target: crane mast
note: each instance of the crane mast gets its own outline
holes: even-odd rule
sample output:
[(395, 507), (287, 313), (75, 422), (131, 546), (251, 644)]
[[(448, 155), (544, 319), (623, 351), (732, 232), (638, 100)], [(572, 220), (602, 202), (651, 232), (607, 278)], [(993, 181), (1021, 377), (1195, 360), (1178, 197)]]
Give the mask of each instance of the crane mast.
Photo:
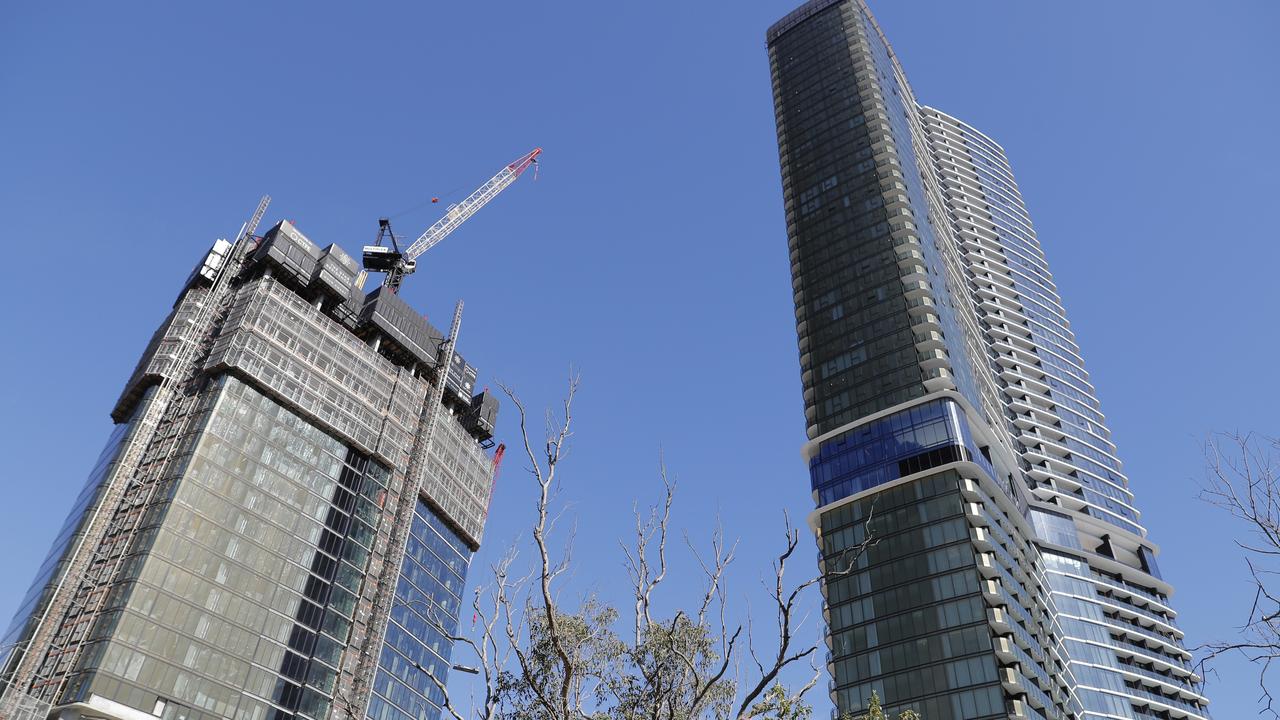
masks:
[[(424, 401), (419, 418), (419, 432), (410, 453), (403, 495), (392, 524), (386, 558), (403, 558), (408, 542), (414, 512), (435, 437), (435, 429), (445, 411), (443, 404), (447, 375), (454, 359), (461, 323), (464, 304), (460, 299), (456, 305), (448, 336), (440, 346), (437, 364), (437, 379)], [(371, 613), (369, 618), (370, 632), (354, 673), (353, 684), (356, 701), (362, 703), (360, 713), (347, 713), (353, 717), (367, 717), (373, 682), (379, 666), (380, 650), (384, 642), (401, 575), (399, 563), (403, 560), (397, 560), (397, 565), (384, 572), (378, 583)]]
[[(378, 244), (363, 247), (363, 260), (364, 268), (357, 280), (358, 286), (362, 286), (369, 272), (382, 272), (386, 274), (383, 285), (397, 292), (404, 278), (416, 270), (416, 259), (445, 238), (516, 180), (526, 170), (537, 162), (537, 157), (543, 152), (537, 148), (503, 168), (460, 203), (450, 205), (444, 216), (426, 230), (402, 252), (394, 236), (389, 234), (389, 221), (385, 218), (381, 219)], [(390, 236), (391, 247), (381, 245), (384, 232)]]
[[(397, 293), (405, 276), (414, 272), (417, 258), (442, 240), (512, 183), (534, 163), (541, 152), (539, 147), (506, 166), (463, 201), (448, 208), (445, 215), (402, 251), (387, 218), (380, 219), (376, 245), (363, 247), (364, 269), (357, 278), (357, 286), (362, 288), (369, 271), (386, 273), (383, 286)], [(419, 417), (419, 432), (410, 454), (406, 475), (405, 493), (393, 522), (386, 558), (402, 558), (407, 546), (411, 522), (435, 436), (436, 427), (446, 412), (442, 403), (449, 370), (452, 365), (461, 324), (463, 303), (458, 301), (448, 336), (441, 345), (436, 365), (437, 378), (426, 398)], [(374, 681), (379, 665), (380, 650), (385, 639), (400, 575), (398, 566), (380, 578), (369, 620), (370, 628), (365, 647), (355, 669), (352, 686), (360, 717), (367, 715)], [(500, 447), (495, 457), (493, 470), (495, 474), (505, 448)], [(384, 238), (389, 241), (390, 247), (383, 245)]]
[[(265, 196), (228, 250), (193, 318), (191, 327), (138, 419), (101, 499), (84, 522), (79, 538), (35, 625), (32, 636), (15, 651), (16, 662), (10, 674), (7, 691), (0, 695), (0, 719), (11, 718), (29, 704), (42, 716), (50, 701), (60, 697), (88, 641), (92, 623), (71, 620), (98, 617), (113, 594), (106, 592), (128, 561), (127, 550), (143, 526), (144, 513), (126, 514), (119, 508), (148, 507), (161, 487), (160, 475), (179, 445), (173, 444), (158, 459), (146, 454), (170, 411), (183, 399), (184, 387), (201, 379), (199, 357), (233, 298), (234, 280), (252, 249), (250, 243), (271, 199)], [(369, 272), (385, 272), (384, 286), (396, 293), (405, 277), (415, 271), (417, 258), (447, 237), (536, 163), (542, 149), (536, 148), (506, 166), (462, 201), (449, 206), (444, 215), (402, 251), (387, 219), (381, 219), (377, 244), (363, 247), (364, 268), (356, 281), (362, 288)], [(386, 557), (402, 559), (408, 539), (410, 523), (438, 425), (444, 413), (443, 397), (459, 334), (463, 305), (459, 300), (448, 335), (440, 347), (436, 379), (419, 413), (419, 428), (406, 471), (408, 487), (396, 514)], [(367, 646), (357, 666), (353, 684), (358, 698), (367, 706), (379, 655), (367, 648), (381, 648), (400, 575), (397, 567), (378, 580)], [(492, 465), (495, 475), (504, 449), (500, 446)], [(175, 423), (191, 423), (191, 416), (178, 414)]]

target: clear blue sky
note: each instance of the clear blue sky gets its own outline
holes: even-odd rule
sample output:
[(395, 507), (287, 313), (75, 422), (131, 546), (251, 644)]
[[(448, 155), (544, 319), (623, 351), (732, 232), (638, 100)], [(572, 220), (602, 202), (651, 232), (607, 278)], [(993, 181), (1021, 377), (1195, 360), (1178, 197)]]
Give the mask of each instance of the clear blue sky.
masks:
[[(196, 257), (215, 237), (234, 233), (263, 192), (275, 196), (268, 219), (291, 218), (316, 241), (356, 249), (373, 238), (379, 215), (399, 213), (434, 195), (452, 199), (536, 145), (546, 148), (539, 179), (526, 178), (423, 260), (405, 295), (441, 325), (458, 296), (468, 301), (461, 347), (485, 379), (502, 378), (537, 408), (555, 402), (570, 363), (582, 368), (579, 425), (563, 495), (574, 503), (581, 568), (573, 584), (616, 597), (620, 538), (633, 498), (655, 498), (658, 447), (683, 483), (675, 523), (702, 538), (713, 512), (741, 542), (737, 592), (751, 592), (773, 549), (782, 508), (801, 518), (811, 506), (799, 453), (804, 432), (764, 30), (798, 0), (758, 2), (261, 4), (7, 3), (0, 6), (0, 215), (6, 228), (0, 443), (8, 499), (0, 509), (0, 614), (5, 624), (109, 430), (108, 410)], [(1011, 158), (1154, 540), (1192, 643), (1229, 635), (1247, 612), (1246, 568), (1229, 540), (1239, 529), (1194, 498), (1206, 433), (1239, 429), (1277, 433), (1276, 245), (1277, 139), (1280, 6), (1270, 2), (872, 2), (921, 100), (978, 126), (1003, 144)], [(528, 505), (518, 457), (508, 455), (480, 564), (511, 540)], [(1208, 687), (1217, 718), (1253, 715), (1256, 685), (1235, 663)], [(396, 228), (412, 235), (434, 220), (439, 205), (396, 217)], [(513, 440), (513, 413), (506, 412), (499, 434)]]

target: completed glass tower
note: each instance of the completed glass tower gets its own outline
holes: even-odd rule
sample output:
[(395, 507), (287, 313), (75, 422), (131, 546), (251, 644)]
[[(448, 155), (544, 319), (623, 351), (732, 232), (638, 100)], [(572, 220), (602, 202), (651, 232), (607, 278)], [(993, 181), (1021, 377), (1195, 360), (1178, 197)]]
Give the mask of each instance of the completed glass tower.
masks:
[[(1004, 152), (991, 138), (947, 114), (918, 104), (881, 29), (862, 0), (812, 0), (767, 31), (796, 314), (816, 529), (821, 553), (833, 699), (839, 711), (862, 711), (875, 691), (890, 708), (914, 708), (928, 718), (1206, 718), (1206, 703), (1169, 603), (1170, 586), (1163, 580), (1047, 266)], [(852, 564), (844, 554), (869, 532), (880, 540)]]
[(113, 411), (116, 428), (4, 638), (0, 659), (0, 718), (136, 720), (426, 719), (439, 717), (437, 680), (444, 682), (468, 564), (482, 537), (492, 479), (491, 439), (497, 404), (488, 393), (472, 394), (476, 372), (452, 350), (452, 343), (386, 287), (366, 295), (357, 285), (358, 265), (336, 245), (321, 249), (286, 221), (259, 238), (245, 234), (234, 243), (219, 241), (184, 284), (172, 311), (156, 333)]

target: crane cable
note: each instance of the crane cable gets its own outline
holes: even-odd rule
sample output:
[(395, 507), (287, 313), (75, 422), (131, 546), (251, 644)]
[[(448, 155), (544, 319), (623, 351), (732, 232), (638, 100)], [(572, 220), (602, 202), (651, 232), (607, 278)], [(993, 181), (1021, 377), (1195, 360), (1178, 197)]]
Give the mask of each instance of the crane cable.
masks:
[[(391, 219), (395, 219), (416, 211), (433, 204), (437, 204), (442, 198), (452, 198), (457, 196), (465, 187), (471, 187), (471, 184), (463, 183), (441, 195), (433, 197), (420, 203), (414, 205), (404, 210), (385, 216)], [(540, 163), (534, 162), (534, 175), (533, 180), (537, 181)]]

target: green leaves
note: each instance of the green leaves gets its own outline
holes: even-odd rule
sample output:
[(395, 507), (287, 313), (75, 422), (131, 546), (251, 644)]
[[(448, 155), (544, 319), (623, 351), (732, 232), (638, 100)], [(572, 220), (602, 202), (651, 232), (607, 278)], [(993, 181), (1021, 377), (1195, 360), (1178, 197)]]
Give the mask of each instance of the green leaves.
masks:
[(766, 692), (762, 700), (751, 708), (751, 717), (760, 720), (810, 720), (813, 714), (813, 708), (799, 695), (791, 695), (786, 688), (779, 683), (775, 683)]
[[(841, 720), (887, 720), (888, 716), (884, 713), (881, 702), (877, 692), (873, 691), (869, 704), (868, 710), (865, 715), (857, 716), (847, 712), (842, 715)], [(906, 709), (899, 713), (898, 720), (921, 720), (921, 716), (912, 709)]]

